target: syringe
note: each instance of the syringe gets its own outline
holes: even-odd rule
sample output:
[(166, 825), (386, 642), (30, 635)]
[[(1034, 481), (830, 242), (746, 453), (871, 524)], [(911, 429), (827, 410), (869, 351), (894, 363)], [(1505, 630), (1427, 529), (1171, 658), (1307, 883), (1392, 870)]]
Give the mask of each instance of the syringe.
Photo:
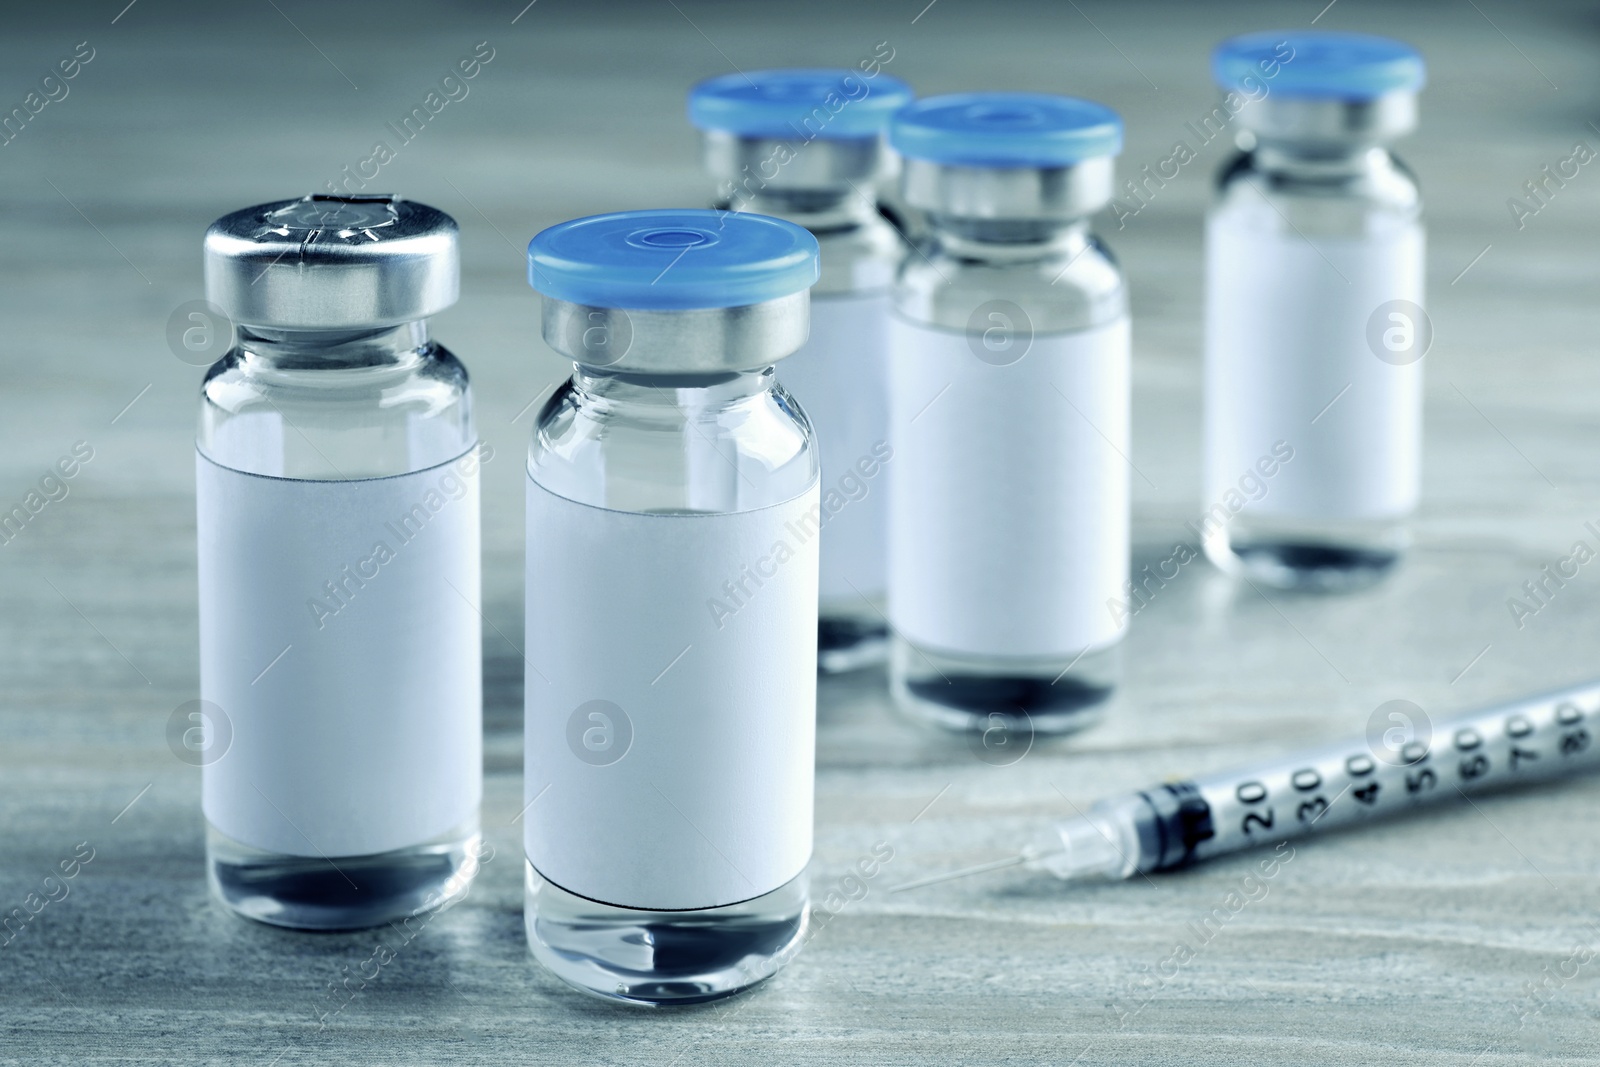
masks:
[(1381, 737), (1319, 748), (1248, 769), (1161, 785), (1094, 803), (1086, 812), (1058, 822), (1015, 857), (895, 886), (896, 892), (972, 874), (1018, 865), (1044, 870), (1064, 880), (1119, 879), (1181, 867), (1223, 854), (1408, 811), (1422, 804), (1600, 769), (1600, 749), (1593, 736), (1600, 713), (1600, 681), (1539, 696), (1495, 705), (1428, 729), (1425, 716), (1396, 713), (1394, 721), (1380, 720)]

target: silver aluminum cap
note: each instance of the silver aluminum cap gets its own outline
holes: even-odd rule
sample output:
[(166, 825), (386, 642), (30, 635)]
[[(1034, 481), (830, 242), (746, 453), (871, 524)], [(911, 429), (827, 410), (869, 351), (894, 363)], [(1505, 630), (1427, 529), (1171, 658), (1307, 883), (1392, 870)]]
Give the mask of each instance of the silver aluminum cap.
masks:
[(900, 181), (902, 197), (909, 206), (933, 215), (965, 219), (994, 220), (1070, 220), (1088, 216), (1113, 199), (1114, 159), (1103, 155), (1068, 166), (1040, 167), (985, 167), (953, 165), (912, 158), (904, 160)]
[(454, 219), (433, 207), (392, 196), (312, 196), (255, 206), (228, 214), (211, 225), (204, 238), (204, 269), (207, 298), (241, 325), (290, 330), (360, 329), (387, 326), (425, 318), (455, 304), (459, 293), (458, 227)]
[(807, 342), (809, 331), (810, 291), (804, 290), (783, 297), (744, 306), (670, 310), (609, 308), (584, 305), (544, 296), (542, 302), (542, 336), (555, 351), (581, 365), (619, 372), (654, 374), (716, 374), (763, 369), (794, 353)]
[(748, 200), (762, 192), (816, 191), (849, 192), (877, 179), (886, 170), (889, 157), (882, 137), (806, 141), (742, 136), (719, 130), (706, 130), (701, 134), (702, 158), (706, 171), (719, 182), (719, 196), (735, 201)]
[(1357, 147), (1385, 144), (1413, 131), (1417, 124), (1418, 101), (1416, 92), (1396, 90), (1369, 99), (1351, 100), (1271, 96), (1245, 104), (1237, 115), (1237, 128), (1265, 142), (1282, 142), (1334, 148)]

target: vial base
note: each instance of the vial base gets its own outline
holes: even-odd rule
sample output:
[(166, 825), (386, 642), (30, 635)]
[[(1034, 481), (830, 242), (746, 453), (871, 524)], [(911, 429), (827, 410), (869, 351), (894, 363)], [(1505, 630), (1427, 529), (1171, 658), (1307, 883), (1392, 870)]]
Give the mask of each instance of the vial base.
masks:
[(884, 616), (870, 604), (857, 607), (834, 606), (824, 603), (819, 614), (818, 643), (818, 668), (824, 674), (845, 673), (884, 662), (887, 657), (889, 631)]
[(1410, 540), (1403, 521), (1337, 522), (1239, 517), (1226, 524), (1208, 526), (1202, 541), (1206, 556), (1224, 573), (1277, 589), (1322, 593), (1342, 593), (1362, 589), (1381, 581), (1396, 569)]
[(924, 648), (896, 636), (891, 643), (890, 689), (898, 707), (913, 720), (958, 732), (982, 732), (992, 728), (996, 714), (1027, 720), (1034, 734), (1065, 734), (1091, 726), (1101, 718), (1118, 681), (1120, 656), (1117, 644), (1072, 658), (1018, 658), (964, 655)]
[(377, 854), (334, 857), (305, 857), (262, 851), (229, 838), (207, 823), (207, 872), (212, 892), (222, 903), (241, 916), (271, 925), (304, 930), (335, 931), (371, 928), (418, 915), (453, 903), (466, 894), (479, 865), (479, 830), (476, 819), (428, 842)]
[(686, 1005), (721, 999), (749, 988), (772, 976), (798, 952), (807, 926), (808, 879), (805, 873), (773, 891), (748, 901), (723, 907), (685, 911), (652, 911), (617, 907), (578, 897), (543, 879), (527, 862), (524, 916), (529, 945), (534, 956), (555, 975), (581, 991), (609, 1000), (648, 1006)]

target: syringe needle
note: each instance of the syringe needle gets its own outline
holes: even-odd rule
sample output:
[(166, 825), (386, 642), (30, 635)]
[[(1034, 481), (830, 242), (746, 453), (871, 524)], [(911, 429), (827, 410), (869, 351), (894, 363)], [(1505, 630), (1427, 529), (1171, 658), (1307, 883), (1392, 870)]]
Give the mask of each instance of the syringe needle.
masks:
[[(1098, 819), (1081, 815), (1058, 822), (1016, 856), (910, 882), (891, 888), (891, 892), (909, 890), (977, 874), (1023, 865), (1046, 871), (1063, 880), (1114, 879), (1126, 878), (1135, 868), (1129, 850), (1136, 840), (1135, 831), (1122, 812), (1100, 809)], [(1119, 834), (1124, 843), (1118, 845)]]
[(923, 887), (960, 878), (1021, 865), (1029, 861), (1030, 856), (1024, 854), (912, 881), (891, 887), (890, 892), (899, 892)]

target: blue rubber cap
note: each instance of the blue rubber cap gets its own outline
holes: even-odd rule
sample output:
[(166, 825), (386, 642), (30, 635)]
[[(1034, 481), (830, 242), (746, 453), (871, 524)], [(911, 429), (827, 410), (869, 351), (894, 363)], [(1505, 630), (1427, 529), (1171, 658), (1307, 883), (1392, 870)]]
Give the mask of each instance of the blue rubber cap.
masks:
[(913, 99), (913, 90), (903, 81), (882, 73), (872, 76), (850, 69), (773, 69), (723, 75), (700, 82), (691, 89), (688, 98), (688, 120), (698, 129), (721, 131), (740, 136), (790, 140), (874, 138), (881, 134), (893, 114)]
[(1353, 33), (1297, 30), (1253, 33), (1228, 39), (1217, 46), (1212, 55), (1212, 72), (1216, 83), (1224, 89), (1258, 95), (1264, 85), (1269, 94), (1291, 97), (1362, 101), (1397, 91), (1418, 92), (1426, 81), (1425, 63), (1418, 50), (1402, 42), (1378, 36)]
[(675, 310), (743, 306), (785, 297), (810, 288), (819, 278), (819, 245), (813, 234), (799, 226), (767, 216), (706, 210), (680, 209), (621, 212), (591, 216), (554, 225), (537, 234), (528, 245), (529, 281), (533, 288), (551, 298), (597, 307), (655, 310)]
[(1092, 158), (1117, 155), (1121, 150), (1123, 129), (1119, 116), (1108, 107), (1089, 101), (1056, 95), (1012, 92), (988, 92), (940, 96), (921, 100), (897, 112), (890, 126), (890, 143), (904, 157), (948, 165), (1003, 168), (1068, 166)]

